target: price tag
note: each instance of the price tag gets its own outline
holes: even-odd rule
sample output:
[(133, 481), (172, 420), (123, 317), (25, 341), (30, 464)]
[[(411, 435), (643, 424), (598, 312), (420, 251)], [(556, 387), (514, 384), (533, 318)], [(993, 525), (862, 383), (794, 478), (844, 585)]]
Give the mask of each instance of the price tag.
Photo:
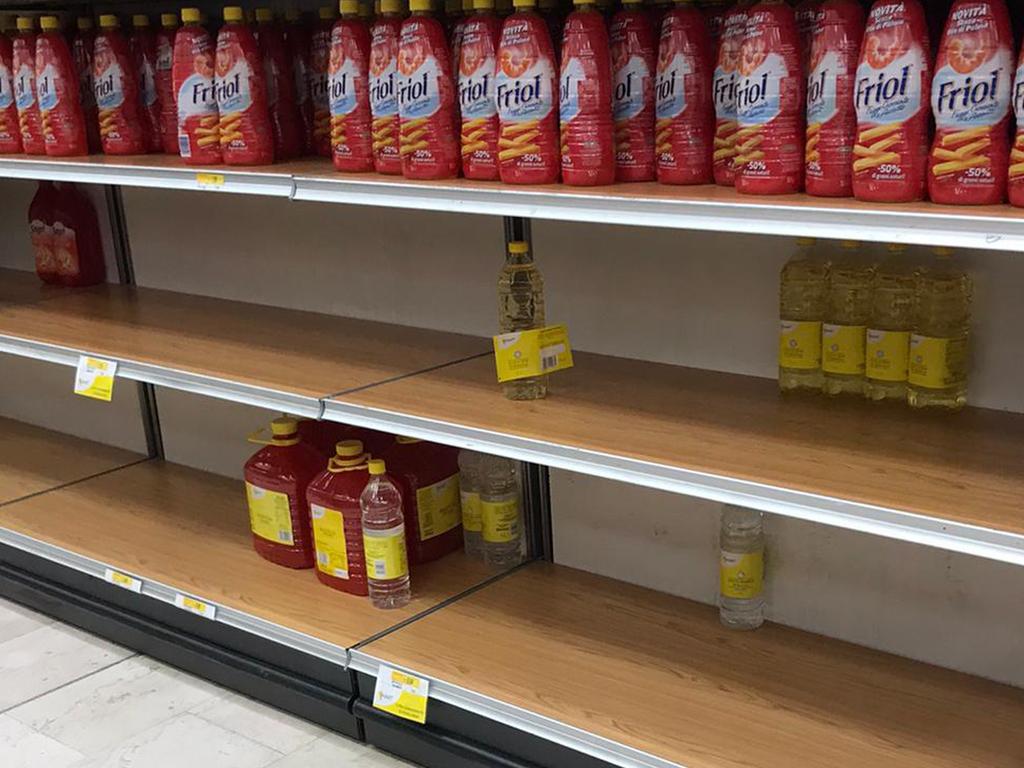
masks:
[(81, 356), (77, 364), (74, 393), (107, 402), (111, 401), (117, 362), (104, 360), (95, 357)]
[(493, 337), (498, 382), (503, 382), (537, 376), (572, 367), (573, 359), (566, 326), (562, 324), (533, 330), (501, 334)]
[(428, 699), (429, 680), (412, 675), (382, 664), (378, 671), (373, 703), (374, 707), (402, 718), (423, 724), (426, 722), (426, 714)]
[(191, 597), (178, 593), (174, 596), (174, 604), (178, 608), (214, 621), (216, 614), (216, 606), (212, 605)]
[(143, 583), (141, 580), (108, 568), (105, 569), (104, 578), (108, 583), (118, 586), (133, 592), (141, 594)]
[(225, 177), (221, 174), (200, 172), (196, 174), (196, 180), (197, 184), (200, 189), (223, 189), (225, 182)]

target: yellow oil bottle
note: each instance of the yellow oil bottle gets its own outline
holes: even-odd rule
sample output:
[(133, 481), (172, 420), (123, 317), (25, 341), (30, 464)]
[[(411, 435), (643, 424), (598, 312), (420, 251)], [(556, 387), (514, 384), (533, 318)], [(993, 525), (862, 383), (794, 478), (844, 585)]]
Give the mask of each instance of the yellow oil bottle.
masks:
[(842, 240), (839, 257), (830, 270), (825, 317), (822, 330), (822, 353), (823, 391), (828, 395), (851, 394), (860, 395), (864, 394), (866, 329), (871, 311), (871, 290), (874, 268), (860, 249), (860, 242)]
[(821, 327), (824, 318), (829, 266), (828, 260), (824, 258), (813, 238), (798, 238), (798, 251), (783, 267), (780, 277), (780, 328), (778, 366), (779, 389), (784, 393), (803, 391), (820, 392), (822, 385), (821, 356)]
[(933, 260), (919, 273), (914, 304), (908, 375), (907, 401), (912, 407), (957, 410), (966, 405), (969, 357), (968, 350), (973, 283), (970, 277), (955, 264), (950, 248), (935, 248)]
[(906, 246), (901, 244), (889, 244), (885, 258), (875, 271), (872, 284), (870, 316), (866, 336), (865, 396), (872, 401), (905, 401), (907, 396), (908, 358), (913, 317), (916, 277), (914, 264), (909, 260)]
[[(501, 333), (530, 330), (545, 327), (545, 313), (543, 279), (534, 262), (529, 244), (522, 241), (508, 242), (506, 261), (498, 280), (499, 326)], [(506, 397), (512, 400), (534, 400), (546, 397), (546, 375), (509, 381), (503, 384), (503, 390)]]

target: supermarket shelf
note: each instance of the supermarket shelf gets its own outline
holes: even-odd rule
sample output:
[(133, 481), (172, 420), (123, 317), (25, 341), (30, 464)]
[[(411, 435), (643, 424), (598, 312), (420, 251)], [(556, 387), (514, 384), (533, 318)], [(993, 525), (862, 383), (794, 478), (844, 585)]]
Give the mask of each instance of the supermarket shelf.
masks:
[(568, 568), (539, 563), (528, 566), (425, 618), (352, 652), (352, 668), (373, 675), (381, 661), (429, 678), (431, 696), (624, 767), (738, 768), (742, 766), (828, 768), (881, 765), (891, 768), (1015, 768), (1024, 762), (1024, 691), (770, 623), (752, 634), (723, 630), (714, 608)]
[(102, 286), (62, 295), (41, 303), (0, 306), (0, 351), (74, 367), (82, 353), (115, 360), (121, 377), (315, 418), (321, 411), (320, 399), (328, 394), (362, 387), (484, 353), (491, 345), (480, 338), (151, 289), (122, 286)]
[(0, 507), (0, 542), (82, 573), (103, 579), (108, 568), (143, 580), (140, 594), (171, 605), (180, 593), (215, 607), (215, 621), (298, 651), (345, 667), (349, 648), (431, 608), (495, 575), (459, 553), (413, 569), (413, 601), (404, 608), (384, 612), (373, 608), (367, 599), (338, 593), (319, 584), (311, 570), (299, 571), (277, 567), (261, 559), (253, 550), (241, 482), (159, 461), (149, 461)]
[(921, 414), (902, 408), (819, 398), (791, 400), (780, 397), (774, 381), (632, 360), (580, 353), (572, 370), (553, 375), (547, 400), (519, 403), (505, 401), (495, 381), (493, 358), (489, 356), (332, 398), (325, 403), (324, 418), (428, 439), (565, 469), (993, 559), (1024, 566), (1024, 416), (973, 408), (954, 415)]

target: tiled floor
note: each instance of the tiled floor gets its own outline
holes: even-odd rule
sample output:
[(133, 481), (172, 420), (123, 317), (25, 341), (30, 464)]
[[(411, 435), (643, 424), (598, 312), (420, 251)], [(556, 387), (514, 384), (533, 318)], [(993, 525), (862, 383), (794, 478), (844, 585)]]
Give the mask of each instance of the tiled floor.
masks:
[(412, 768), (409, 764), (233, 693), (4, 600), (0, 599), (0, 767), (9, 768), (306, 768), (329, 765), (333, 768)]

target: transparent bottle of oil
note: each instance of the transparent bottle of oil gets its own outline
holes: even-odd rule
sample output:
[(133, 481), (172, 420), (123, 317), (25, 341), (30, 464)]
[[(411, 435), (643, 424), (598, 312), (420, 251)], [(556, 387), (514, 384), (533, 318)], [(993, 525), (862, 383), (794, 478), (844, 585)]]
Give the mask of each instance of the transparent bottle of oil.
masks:
[(957, 410), (966, 404), (968, 380), (968, 350), (973, 283), (970, 277), (954, 263), (952, 249), (935, 247), (932, 261), (919, 272), (913, 312), (913, 324), (910, 345), (907, 401), (912, 407)]
[[(506, 261), (498, 280), (499, 318), (500, 333), (530, 330), (545, 327), (543, 279), (533, 260), (529, 244), (523, 241), (508, 242)], [(512, 400), (531, 400), (544, 398), (546, 394), (546, 375), (509, 381), (503, 384), (503, 390), (506, 397)]]
[(486, 565), (498, 568), (509, 568), (522, 561), (523, 529), (519, 467), (517, 462), (503, 457), (484, 455), (481, 460), (479, 472), (483, 559)]
[(822, 387), (821, 354), (821, 329), (825, 311), (829, 264), (813, 238), (798, 238), (798, 251), (783, 267), (780, 277), (780, 326), (778, 371), (779, 387), (782, 392), (820, 391)]
[(830, 268), (825, 317), (822, 329), (822, 355), (823, 391), (830, 395), (850, 394), (863, 395), (865, 381), (865, 353), (866, 327), (871, 313), (871, 287), (874, 270), (870, 260), (861, 250), (858, 241), (841, 241), (839, 257)]
[(889, 244), (885, 258), (874, 273), (871, 295), (871, 310), (866, 337), (865, 397), (874, 401), (894, 401), (901, 402), (906, 400), (910, 333), (912, 328), (916, 278), (915, 267), (908, 255), (906, 246), (901, 244)]
[(764, 622), (764, 600), (763, 596), (765, 539), (763, 525), (764, 515), (759, 511), (726, 504), (722, 511), (720, 533), (720, 580), (719, 593), (720, 621), (724, 626), (735, 629), (756, 629)]

